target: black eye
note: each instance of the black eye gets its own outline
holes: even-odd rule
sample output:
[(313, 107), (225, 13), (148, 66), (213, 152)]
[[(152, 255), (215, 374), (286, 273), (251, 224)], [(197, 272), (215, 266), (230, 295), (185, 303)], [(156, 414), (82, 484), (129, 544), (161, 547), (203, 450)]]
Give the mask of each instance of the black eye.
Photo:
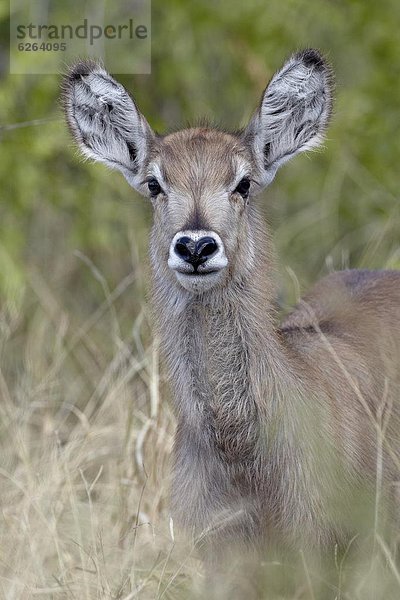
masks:
[(248, 197), (249, 193), (250, 186), (250, 182), (249, 178), (245, 177), (238, 184), (235, 190), (235, 192), (240, 194), (242, 197), (246, 199)]
[(151, 197), (155, 197), (162, 192), (162, 189), (158, 182), (155, 178), (150, 178), (147, 183), (148, 187)]

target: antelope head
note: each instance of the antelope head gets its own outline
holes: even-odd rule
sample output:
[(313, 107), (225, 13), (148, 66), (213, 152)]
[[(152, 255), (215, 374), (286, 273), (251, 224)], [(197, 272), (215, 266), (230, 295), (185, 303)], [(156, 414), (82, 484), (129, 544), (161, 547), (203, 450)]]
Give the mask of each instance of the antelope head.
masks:
[(315, 50), (308, 49), (293, 55), (273, 77), (263, 93), (259, 107), (247, 127), (236, 133), (228, 133), (206, 127), (190, 128), (163, 136), (155, 134), (127, 91), (98, 64), (93, 62), (81, 62), (72, 67), (64, 82), (63, 99), (68, 125), (83, 155), (122, 172), (130, 185), (151, 201), (154, 209), (154, 224), (150, 247), (153, 267), (174, 285), (196, 294), (227, 283), (230, 279), (243, 276), (244, 271), (251, 272), (256, 252), (252, 232), (252, 198), (272, 181), (278, 168), (296, 154), (317, 147), (321, 142), (331, 113), (332, 97), (331, 70), (321, 55)]

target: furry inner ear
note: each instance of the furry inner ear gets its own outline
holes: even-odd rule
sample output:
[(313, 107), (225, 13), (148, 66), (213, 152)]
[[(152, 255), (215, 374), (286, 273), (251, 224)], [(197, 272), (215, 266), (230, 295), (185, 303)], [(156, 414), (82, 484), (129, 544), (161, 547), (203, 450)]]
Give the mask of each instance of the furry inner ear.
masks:
[(64, 79), (63, 86), (62, 99), (67, 122), (74, 138), (83, 154), (87, 157), (103, 163), (122, 172), (130, 184), (141, 191), (141, 172), (150, 147), (155, 136), (143, 115), (139, 112), (134, 102), (122, 85), (117, 82), (96, 62), (86, 61), (74, 65)]
[(332, 111), (332, 98), (333, 78), (331, 69), (318, 51), (311, 49), (307, 49), (292, 56), (272, 78), (264, 93), (258, 111), (243, 134), (251, 144), (260, 169), (262, 183), (266, 185), (271, 182), (278, 168), (297, 153), (312, 149), (321, 144)]

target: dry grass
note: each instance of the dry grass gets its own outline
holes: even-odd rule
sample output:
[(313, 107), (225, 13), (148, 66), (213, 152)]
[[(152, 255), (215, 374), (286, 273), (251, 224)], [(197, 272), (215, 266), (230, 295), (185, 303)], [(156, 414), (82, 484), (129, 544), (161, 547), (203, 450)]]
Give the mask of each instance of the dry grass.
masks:
[[(175, 536), (168, 512), (168, 475), (174, 425), (164, 377), (160, 368), (157, 344), (151, 335), (151, 320), (148, 308), (143, 302), (132, 325), (127, 328), (120, 320), (118, 306), (124, 298), (127, 302), (138, 289), (138, 272), (129, 273), (114, 290), (109, 290), (106, 280), (86, 256), (79, 256), (90, 276), (103, 290), (104, 300), (81, 322), (63, 302), (63, 295), (51, 290), (45, 277), (33, 271), (20, 308), (11, 305), (3, 311), (0, 325), (2, 356), (0, 376), (1, 450), (0, 475), (1, 512), (0, 519), (0, 597), (9, 600), (41, 598), (68, 599), (167, 599), (192, 598), (201, 587), (203, 576), (195, 549)], [(400, 574), (391, 550), (377, 529), (368, 554), (359, 552), (355, 539), (344, 552), (332, 547), (330, 564), (322, 566), (314, 557), (302, 554), (288, 558), (285, 562), (265, 557), (265, 599), (322, 599), (365, 600), (398, 598), (400, 594)]]
[[(131, 274), (112, 292), (107, 291), (104, 303), (76, 329), (72, 324), (74, 319), (36, 273), (31, 279), (31, 286), (26, 295), (35, 295), (33, 316), (27, 324), (18, 310), (4, 311), (1, 322), (3, 367), (0, 376), (1, 445), (0, 488), (2, 510), (0, 520), (0, 597), (11, 599), (46, 598), (176, 598), (183, 578), (188, 579), (195, 565), (184, 565), (172, 539), (168, 513), (168, 461), (172, 444), (173, 418), (167, 402), (162, 401), (165, 385), (159, 371), (158, 349), (147, 333), (148, 313), (144, 306), (127, 335), (122, 336), (114, 304), (121, 296), (130, 294), (135, 277)], [(94, 276), (101, 277), (91, 264)]]

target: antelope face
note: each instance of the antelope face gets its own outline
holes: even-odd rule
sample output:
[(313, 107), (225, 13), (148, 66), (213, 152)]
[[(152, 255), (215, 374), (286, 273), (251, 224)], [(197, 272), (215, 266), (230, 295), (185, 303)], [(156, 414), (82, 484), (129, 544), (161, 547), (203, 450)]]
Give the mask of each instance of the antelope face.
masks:
[(331, 111), (331, 70), (316, 50), (306, 50), (292, 56), (272, 78), (263, 95), (258, 109), (247, 127), (237, 136), (206, 128), (188, 129), (162, 137), (155, 134), (125, 89), (95, 62), (82, 62), (74, 66), (64, 80), (63, 101), (68, 124), (84, 155), (121, 171), (129, 183), (152, 202), (154, 209), (154, 224), (150, 246), (153, 268), (157, 274), (194, 293), (204, 292), (218, 285), (223, 285), (238, 273), (242, 275), (252, 264), (252, 240), (250, 219), (251, 195), (271, 182), (278, 168), (297, 153), (314, 148), (321, 142)]
[(155, 156), (148, 166), (147, 184), (154, 208), (154, 233), (152, 237), (151, 250), (153, 265), (160, 260), (165, 260), (177, 283), (192, 292), (201, 292), (223, 283), (233, 274), (243, 232), (243, 223), (246, 219), (246, 210), (253, 181), (254, 167), (250, 152), (239, 138), (208, 128), (194, 128), (172, 134), (159, 141), (154, 152)]

